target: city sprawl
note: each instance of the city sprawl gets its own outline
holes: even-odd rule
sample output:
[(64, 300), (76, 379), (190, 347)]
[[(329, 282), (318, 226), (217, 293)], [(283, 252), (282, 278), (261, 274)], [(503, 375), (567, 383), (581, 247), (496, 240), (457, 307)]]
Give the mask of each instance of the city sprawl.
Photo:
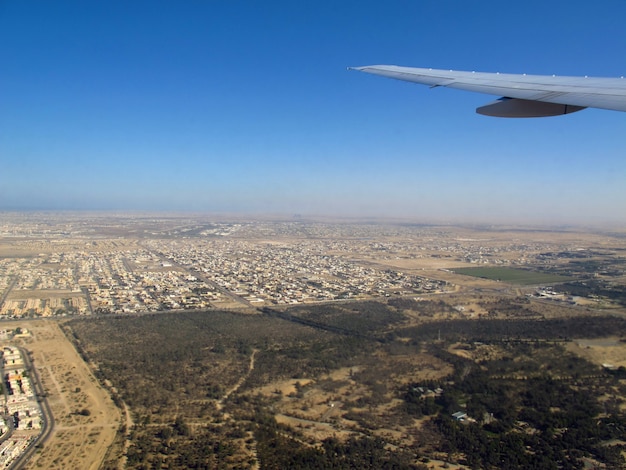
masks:
[[(602, 235), (586, 234), (590, 247), (574, 232), (555, 237), (549, 233), (518, 234), (512, 239), (507, 232), (486, 231), (479, 238), (458, 227), (322, 222), (305, 222), (300, 220), (213, 222), (201, 218), (62, 215), (5, 214), (0, 225), (0, 235), (3, 240), (0, 264), (0, 315), (5, 318), (80, 314), (156, 312), (169, 310), (254, 307), (453, 292), (459, 289), (449, 268), (465, 266), (555, 268), (571, 257), (597, 258), (614, 248), (615, 240)], [(618, 281), (623, 270), (605, 267), (611, 282)], [(565, 274), (575, 274), (576, 266), (572, 264)]]

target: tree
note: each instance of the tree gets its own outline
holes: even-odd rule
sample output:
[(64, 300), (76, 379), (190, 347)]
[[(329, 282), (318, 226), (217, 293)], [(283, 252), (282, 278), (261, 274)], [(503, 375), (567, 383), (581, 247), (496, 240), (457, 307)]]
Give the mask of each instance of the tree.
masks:
[(178, 415), (176, 418), (174, 425), (174, 429), (179, 435), (184, 436), (188, 436), (190, 435), (190, 431), (189, 427), (182, 416)]

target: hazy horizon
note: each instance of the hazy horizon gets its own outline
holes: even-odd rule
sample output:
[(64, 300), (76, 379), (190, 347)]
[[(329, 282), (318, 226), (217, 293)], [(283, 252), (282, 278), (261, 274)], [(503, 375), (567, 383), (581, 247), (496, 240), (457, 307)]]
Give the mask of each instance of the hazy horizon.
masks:
[(87, 209), (83, 210), (67, 209), (0, 209), (0, 222), (6, 222), (16, 217), (37, 218), (47, 219), (51, 217), (63, 221), (74, 219), (78, 220), (91, 218), (102, 219), (118, 218), (122, 219), (178, 219), (201, 222), (230, 223), (290, 223), (315, 223), (369, 225), (412, 225), (462, 227), (493, 227), (494, 229), (545, 230), (551, 231), (570, 230), (592, 231), (615, 230), (619, 232), (626, 230), (625, 224), (619, 220), (612, 221), (598, 218), (594, 220), (579, 221), (551, 219), (529, 218), (525, 219), (476, 217), (426, 217), (408, 216), (337, 214), (305, 213), (258, 213), (244, 212), (170, 211)]

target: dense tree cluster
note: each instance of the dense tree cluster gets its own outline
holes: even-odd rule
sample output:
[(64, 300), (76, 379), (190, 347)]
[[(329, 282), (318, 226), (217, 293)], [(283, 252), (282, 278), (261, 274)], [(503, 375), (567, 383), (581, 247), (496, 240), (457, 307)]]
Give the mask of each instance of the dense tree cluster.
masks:
[(296, 441), (288, 437), (287, 430), (279, 428), (272, 417), (266, 416), (257, 419), (259, 424), (255, 436), (257, 440), (257, 449), (262, 468), (279, 470), (291, 468), (304, 469), (328, 469), (339, 470), (343, 469), (400, 470), (426, 470), (426, 466), (412, 463), (413, 456), (408, 453), (400, 451), (392, 451), (387, 448), (384, 441), (378, 438), (361, 437), (352, 437), (344, 443), (335, 438), (328, 438), (323, 441), (320, 448), (301, 445)]
[(333, 332), (346, 335), (370, 337), (376, 337), (379, 333), (405, 321), (406, 317), (399, 311), (383, 303), (372, 301), (340, 304), (327, 304), (293, 308), (286, 312), (277, 312), (271, 309), (265, 309), (266, 314), (275, 315), (288, 320)]
[[(549, 356), (560, 379), (556, 379), (547, 371), (537, 377), (520, 380), (521, 376), (503, 376), (500, 361), (486, 361), (479, 365), (441, 349), (439, 354), (455, 365), (455, 371), (446, 381), (409, 385), (403, 395), (407, 412), (415, 416), (432, 415), (436, 416), (432, 423), (442, 439), (438, 450), (451, 455), (459, 455), (462, 462), (473, 468), (490, 469), (516, 468), (561, 469), (583, 468), (584, 458), (603, 463), (610, 468), (621, 468), (626, 463), (620, 453), (624, 445), (606, 445), (616, 439), (621, 439), (626, 428), (626, 415), (617, 406), (609, 407), (599, 401), (601, 392), (608, 394), (619, 389), (619, 383), (610, 375), (581, 359), (567, 354), (562, 348), (539, 343), (535, 345), (529, 344), (508, 345), (508, 354), (536, 370), (543, 365)], [(468, 419), (462, 422), (453, 419), (452, 414), (460, 410), (467, 411)], [(424, 388), (434, 389), (440, 385), (444, 387), (443, 392), (434, 396), (424, 394)], [(519, 370), (514, 361), (509, 361), (507, 372), (511, 373)], [(563, 375), (567, 369), (572, 375)]]
[[(554, 286), (555, 291), (563, 292), (571, 295), (585, 297), (591, 297), (596, 296), (605, 297), (622, 305), (622, 306), (626, 306), (626, 290), (623, 285), (613, 285), (605, 280), (597, 279), (590, 279), (583, 281), (576, 281)], [(619, 271), (623, 274), (623, 269)]]
[(580, 316), (580, 317), (548, 319), (543, 320), (531, 319), (490, 319), (468, 320), (460, 319), (430, 322), (417, 326), (397, 329), (396, 334), (412, 338), (416, 340), (431, 341), (439, 337), (446, 341), (484, 341), (499, 342), (503, 340), (543, 340), (547, 341), (562, 340), (568, 340), (576, 338), (598, 338), (605, 337), (609, 331), (613, 335), (626, 336), (626, 320), (614, 316), (597, 317)]
[(196, 469), (219, 468), (232, 468), (233, 457), (237, 449), (225, 433), (203, 431), (191, 436), (186, 428), (181, 429), (179, 425), (148, 428), (140, 427), (133, 432), (132, 437), (133, 443), (127, 452), (127, 468), (133, 469), (156, 468), (173, 468)]

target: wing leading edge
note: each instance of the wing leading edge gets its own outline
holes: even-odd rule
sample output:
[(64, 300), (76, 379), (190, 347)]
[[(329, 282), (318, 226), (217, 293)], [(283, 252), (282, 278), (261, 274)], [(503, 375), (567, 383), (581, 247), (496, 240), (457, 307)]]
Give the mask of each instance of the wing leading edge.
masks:
[(351, 69), (395, 79), (436, 87), (445, 87), (501, 96), (498, 100), (476, 109), (479, 114), (501, 117), (530, 117), (551, 116), (570, 113), (589, 107), (621, 111), (626, 111), (626, 78), (598, 78), (508, 74), (443, 70), (385, 65), (351, 67)]

